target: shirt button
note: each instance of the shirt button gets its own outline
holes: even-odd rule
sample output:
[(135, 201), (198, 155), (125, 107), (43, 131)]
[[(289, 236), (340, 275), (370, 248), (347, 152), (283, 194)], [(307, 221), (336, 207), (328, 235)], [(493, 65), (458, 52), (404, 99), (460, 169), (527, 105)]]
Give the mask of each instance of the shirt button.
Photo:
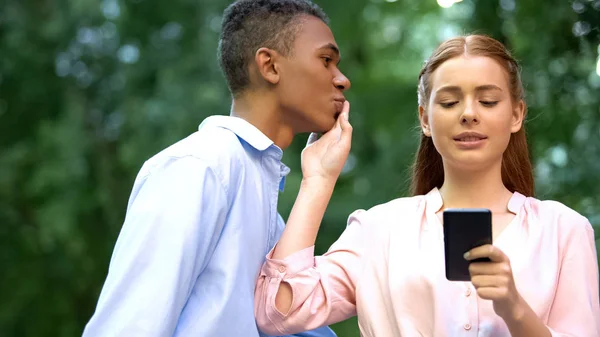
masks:
[(283, 266), (279, 266), (278, 268), (279, 272), (284, 273), (286, 270), (287, 269)]
[(471, 295), (471, 289), (469, 288), (468, 287), (465, 293), (465, 296), (468, 297)]
[(468, 323), (463, 326), (466, 331), (467, 329), (467, 331), (471, 329), (471, 325)]

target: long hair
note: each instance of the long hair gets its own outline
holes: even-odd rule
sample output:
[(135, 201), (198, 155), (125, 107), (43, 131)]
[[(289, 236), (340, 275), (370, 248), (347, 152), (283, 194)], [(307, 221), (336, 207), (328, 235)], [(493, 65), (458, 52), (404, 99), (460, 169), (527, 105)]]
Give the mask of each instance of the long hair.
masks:
[[(509, 75), (509, 86), (513, 102), (524, 101), (524, 92), (518, 63), (502, 43), (490, 37), (483, 35), (469, 35), (449, 39), (441, 44), (427, 61), (420, 72), (418, 87), (418, 102), (421, 107), (426, 108), (431, 92), (430, 75), (443, 63), (449, 59), (463, 55), (482, 56), (491, 57), (500, 63)], [(533, 171), (526, 136), (524, 123), (518, 132), (511, 134), (510, 141), (503, 155), (501, 173), (503, 183), (510, 192), (518, 192), (526, 196), (533, 196), (534, 188)], [(444, 182), (444, 172), (442, 158), (435, 147), (431, 138), (421, 134), (420, 144), (412, 168), (412, 174), (411, 191), (412, 195), (422, 195), (427, 193), (435, 187), (440, 188)]]

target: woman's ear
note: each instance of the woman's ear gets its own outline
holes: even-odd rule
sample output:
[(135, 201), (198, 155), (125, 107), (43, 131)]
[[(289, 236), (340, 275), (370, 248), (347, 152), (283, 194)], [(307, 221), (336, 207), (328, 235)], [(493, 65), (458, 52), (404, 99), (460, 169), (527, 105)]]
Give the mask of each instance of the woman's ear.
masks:
[(513, 108), (512, 119), (511, 128), (511, 132), (514, 133), (518, 132), (522, 127), (525, 116), (526, 109), (526, 105), (524, 101), (523, 100), (519, 100), (519, 102)]
[(419, 107), (419, 116), (420, 124), (423, 134), (428, 137), (431, 137), (431, 133), (430, 129), (429, 120), (427, 112), (424, 107), (420, 106)]

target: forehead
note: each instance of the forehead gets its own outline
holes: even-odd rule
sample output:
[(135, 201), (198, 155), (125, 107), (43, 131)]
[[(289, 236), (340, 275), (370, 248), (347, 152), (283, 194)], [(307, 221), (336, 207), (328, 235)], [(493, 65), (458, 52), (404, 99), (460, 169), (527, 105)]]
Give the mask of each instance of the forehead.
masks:
[(473, 87), (492, 84), (502, 88), (508, 88), (508, 75), (506, 71), (498, 61), (490, 57), (482, 56), (471, 56), (464, 55), (447, 60), (441, 64), (434, 72), (431, 77), (431, 85), (432, 89), (447, 85), (466, 87)]
[(320, 19), (312, 16), (303, 16), (300, 23), (301, 27), (296, 36), (294, 42), (294, 46), (299, 48), (294, 48), (296, 52), (301, 51), (307, 51), (311, 52), (315, 49), (319, 48), (330, 43), (337, 46), (331, 29)]

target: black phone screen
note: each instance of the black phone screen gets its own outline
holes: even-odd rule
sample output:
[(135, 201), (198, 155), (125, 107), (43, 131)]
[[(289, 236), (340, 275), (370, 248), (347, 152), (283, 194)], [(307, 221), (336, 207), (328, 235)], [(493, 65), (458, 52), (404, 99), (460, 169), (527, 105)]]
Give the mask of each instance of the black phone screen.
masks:
[(470, 275), (468, 269), (470, 262), (490, 261), (488, 258), (478, 259), (471, 261), (464, 260), (464, 254), (474, 248), (480, 246), (487, 244), (492, 244), (492, 220), (490, 209), (471, 208), (473, 209), (448, 209), (444, 211), (443, 216), (444, 243), (445, 261), (445, 270), (446, 278), (451, 281), (470, 281)]

